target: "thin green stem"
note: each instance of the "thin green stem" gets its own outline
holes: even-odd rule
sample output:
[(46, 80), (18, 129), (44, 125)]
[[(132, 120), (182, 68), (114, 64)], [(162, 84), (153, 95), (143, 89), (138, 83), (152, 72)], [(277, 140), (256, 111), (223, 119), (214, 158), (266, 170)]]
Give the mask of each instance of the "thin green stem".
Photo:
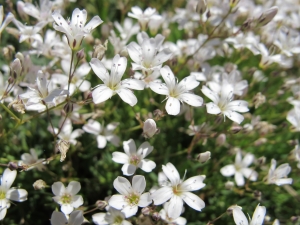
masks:
[(18, 124), (21, 123), (21, 120), (8, 108), (2, 103), (0, 103), (0, 104), (4, 110), (16, 120)]

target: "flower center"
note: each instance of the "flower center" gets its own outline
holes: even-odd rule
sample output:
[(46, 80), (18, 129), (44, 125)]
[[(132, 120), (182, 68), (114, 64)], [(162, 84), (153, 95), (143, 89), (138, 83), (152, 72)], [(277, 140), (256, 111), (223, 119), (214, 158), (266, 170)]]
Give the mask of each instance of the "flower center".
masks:
[(71, 199), (72, 201), (71, 196), (71, 195), (67, 193), (63, 195), (60, 200), (61, 200), (62, 204), (67, 204), (71, 203)]
[(140, 162), (140, 157), (136, 155), (132, 155), (130, 159), (130, 164), (133, 165), (138, 166), (138, 165)]
[(113, 221), (112, 225), (118, 225), (122, 224), (123, 220), (124, 219), (120, 216), (116, 216), (114, 219), (114, 223)]
[(140, 196), (134, 193), (133, 193), (129, 194), (129, 195), (124, 198), (126, 198), (128, 203), (131, 205), (137, 205), (140, 199)]
[(181, 191), (179, 186), (177, 185), (172, 187), (173, 189), (174, 196), (175, 195), (180, 196), (182, 191)]
[(0, 199), (3, 200), (1, 199), (6, 199), (6, 192), (5, 192), (1, 190), (0, 191)]

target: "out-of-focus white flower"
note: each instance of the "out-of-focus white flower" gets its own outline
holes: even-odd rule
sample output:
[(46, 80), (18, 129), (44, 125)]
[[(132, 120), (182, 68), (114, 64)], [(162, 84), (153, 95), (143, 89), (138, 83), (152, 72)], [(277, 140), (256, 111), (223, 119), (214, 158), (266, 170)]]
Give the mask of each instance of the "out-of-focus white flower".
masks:
[(5, 169), (3, 174), (1, 178), (0, 193), (0, 220), (3, 220), (6, 214), (7, 210), (10, 206), (11, 205), (10, 201), (14, 201), (21, 202), (27, 200), (27, 196), (28, 194), (26, 190), (22, 189), (11, 188), (11, 186), (15, 179), (17, 174), (17, 171), (11, 171), (9, 168)]
[(280, 225), (280, 221), (277, 219), (275, 219), (272, 225)]
[(167, 214), (169, 218), (175, 219), (179, 217), (182, 212), (183, 206), (183, 200), (187, 204), (192, 208), (200, 212), (205, 206), (204, 201), (196, 195), (190, 192), (195, 191), (201, 189), (206, 185), (202, 182), (206, 177), (203, 175), (195, 176), (188, 179), (184, 181), (180, 179), (179, 173), (175, 167), (172, 163), (168, 163), (162, 166), (164, 173), (170, 182), (166, 181), (164, 182), (160, 181), (161, 183), (165, 183), (165, 185), (157, 190), (153, 193), (151, 195), (155, 205), (160, 205), (164, 203), (170, 199)]
[(95, 104), (98, 104), (105, 101), (110, 98), (115, 94), (118, 94), (122, 100), (131, 106), (134, 106), (137, 102), (136, 96), (132, 93), (131, 89), (138, 90), (144, 90), (144, 84), (142, 81), (135, 79), (126, 79), (121, 81), (123, 75), (126, 69), (127, 64), (127, 60), (125, 57), (121, 57), (117, 54), (113, 59), (111, 71), (110, 76), (108, 73), (104, 65), (97, 58), (93, 58), (90, 63), (91, 66), (96, 75), (102, 80), (104, 84), (99, 84), (101, 85), (96, 86), (92, 93), (93, 100)]
[(213, 91), (208, 88), (209, 87), (203, 86), (201, 90), (203, 92), (202, 93), (212, 100), (214, 102), (207, 103), (206, 105), (207, 113), (212, 114), (217, 114), (221, 113), (224, 114), (224, 119), (226, 115), (230, 120), (240, 124), (244, 119), (244, 117), (240, 114), (236, 112), (245, 112), (249, 111), (247, 102), (242, 100), (233, 100), (233, 88), (230, 84), (224, 85), (222, 85), (221, 91), (220, 95)]
[(148, 24), (148, 23), (151, 19), (155, 19), (161, 16), (154, 14), (156, 13), (156, 9), (155, 8), (151, 8), (149, 7), (143, 12), (141, 8), (137, 6), (135, 6), (131, 8), (131, 11), (133, 12), (129, 12), (128, 15), (129, 17), (134, 18), (138, 20), (140, 25), (143, 31), (144, 30), (145, 30)]
[[(1, 34), (7, 25), (14, 19), (14, 15), (12, 13), (8, 13), (8, 14), (5, 18), (5, 20), (4, 17), (4, 12), (3, 7), (4, 6), (0, 5), (0, 36), (1, 38)], [(3, 18), (4, 20), (3, 22)]]
[(144, 176), (139, 175), (135, 175), (132, 179), (132, 186), (130, 183), (126, 178), (120, 176), (115, 179), (113, 184), (115, 189), (121, 194), (115, 195), (114, 195), (110, 198), (108, 203), (112, 207), (116, 209), (121, 210), (121, 212), (125, 214), (126, 218), (127, 218), (136, 214), (138, 209), (138, 207), (145, 207), (149, 205), (152, 201), (150, 195), (150, 193), (146, 192), (147, 193), (143, 193), (145, 189), (146, 185), (146, 182)]
[(271, 160), (271, 164), (266, 181), (269, 184), (275, 184), (279, 186), (287, 184), (292, 184), (293, 180), (292, 178), (287, 178), (287, 175), (291, 172), (291, 168), (288, 163), (281, 164), (277, 169), (276, 166), (276, 161), (277, 160), (273, 159)]
[(126, 220), (125, 219), (125, 214), (123, 213), (119, 210), (114, 209), (113, 207), (109, 207), (108, 212), (106, 213), (97, 213), (93, 215), (92, 216), (93, 222), (97, 225), (112, 225), (110, 224), (117, 225), (131, 225), (133, 224)]
[(211, 157), (211, 152), (209, 151), (205, 151), (207, 152), (201, 153), (197, 156), (197, 161), (201, 162), (199, 163), (204, 163), (208, 161)]
[(167, 202), (163, 205), (163, 209), (160, 210), (159, 215), (161, 216), (162, 220), (164, 220), (167, 224), (174, 225), (184, 225), (188, 222), (187, 221), (185, 218), (181, 217), (179, 217), (175, 219), (169, 217), (168, 214), (167, 214), (170, 203), (168, 202)]
[(164, 67), (160, 69), (161, 74), (165, 82), (166, 83), (158, 83), (152, 82), (149, 87), (155, 92), (162, 95), (166, 95), (168, 100), (165, 107), (168, 114), (175, 115), (179, 114), (180, 110), (180, 102), (184, 102), (191, 106), (198, 107), (202, 105), (203, 101), (202, 97), (194, 94), (190, 93), (191, 90), (197, 87), (199, 83), (193, 75), (184, 78), (181, 82), (177, 83), (174, 74), (168, 66), (164, 66)]
[(83, 130), (88, 133), (90, 133), (96, 135), (97, 137), (98, 148), (102, 149), (103, 148), (106, 146), (107, 142), (108, 141), (112, 143), (113, 145), (118, 146), (120, 141), (119, 137), (113, 134), (114, 131), (117, 127), (119, 123), (112, 123), (108, 124), (105, 128), (97, 121), (91, 119), (87, 121), (89, 122), (83, 126)]
[(38, 7), (33, 4), (29, 2), (26, 2), (23, 8), (23, 11), (27, 14), (35, 18), (40, 22), (43, 22), (41, 21), (48, 23), (53, 21), (53, 19), (51, 15), (52, 13), (52, 6), (53, 2), (48, 0), (40, 0), (39, 3), (39, 7)]
[(266, 208), (263, 206), (257, 206), (253, 214), (252, 218), (248, 223), (248, 221), (245, 215), (242, 211), (242, 207), (236, 205), (234, 206), (229, 207), (230, 210), (232, 210), (234, 220), (236, 224), (237, 225), (261, 225), (263, 224), (266, 212)]
[(293, 125), (293, 129), (294, 131), (298, 131), (299, 133), (300, 129), (300, 106), (294, 106), (294, 108), (288, 112), (287, 116), (287, 120)]
[(79, 210), (78, 210), (71, 212), (70, 216), (68, 216), (60, 212), (56, 211), (53, 212), (50, 220), (52, 225), (64, 225), (68, 224), (73, 225), (79, 225), (83, 224), (84, 221), (83, 212)]
[(27, 26), (18, 21), (19, 20), (14, 19), (13, 21), (19, 30), (20, 37), (19, 40), (20, 43), (26, 40), (28, 40), (30, 43), (34, 41), (35, 40), (42, 42), (42, 36), (37, 32), (40, 32), (47, 23), (45, 22), (40, 22), (33, 26)]
[(157, 130), (156, 122), (152, 119), (148, 119), (144, 122), (143, 127), (143, 136), (147, 138), (150, 138), (156, 134), (159, 130), (158, 128)]
[(248, 168), (251, 163), (252, 165), (252, 163), (254, 159), (254, 155), (247, 153), (243, 159), (242, 160), (242, 155), (240, 150), (238, 150), (235, 159), (235, 164), (231, 164), (226, 166), (222, 168), (221, 169), (220, 171), (223, 176), (228, 177), (234, 175), (235, 177), (236, 184), (239, 186), (243, 186), (245, 184), (245, 180), (244, 177), (252, 181), (256, 181), (258, 176), (257, 172), (252, 169)]
[(123, 146), (125, 153), (119, 152), (113, 152), (113, 156), (112, 160), (118, 163), (124, 164), (122, 168), (123, 174), (124, 175), (130, 176), (134, 174), (136, 170), (137, 167), (141, 168), (143, 171), (147, 172), (151, 172), (156, 166), (156, 164), (152, 161), (144, 158), (146, 157), (152, 152), (153, 148), (148, 142), (144, 142), (138, 149), (136, 152), (136, 147), (135, 143), (133, 139), (129, 139), (131, 140), (125, 141), (123, 142)]
[(53, 19), (55, 20), (56, 24), (54, 24), (54, 29), (63, 33), (67, 36), (68, 42), (69, 45), (71, 49), (75, 50), (79, 48), (82, 42), (83, 38), (87, 35), (91, 33), (91, 31), (101, 24), (103, 22), (100, 18), (99, 16), (94, 16), (91, 21), (87, 24), (86, 23), (87, 17), (87, 13), (85, 9), (81, 10), (77, 8), (73, 11), (71, 21), (66, 21), (62, 16), (59, 11), (54, 11), (52, 15)]
[(60, 205), (61, 205), (61, 210), (64, 214), (68, 215), (75, 209), (73, 208), (77, 208), (83, 204), (83, 199), (81, 195), (75, 195), (80, 191), (81, 187), (80, 183), (76, 181), (71, 181), (67, 187), (66, 189), (62, 182), (55, 182), (52, 186), (52, 191), (55, 196), (53, 199), (56, 202)]
[[(44, 159), (38, 159), (38, 157), (35, 150), (34, 149), (30, 149), (30, 153), (25, 153), (21, 155), (21, 161), (19, 163), (20, 166), (25, 165), (23, 164), (30, 166), (28, 169), (29, 170), (35, 168), (36, 168), (41, 171), (42, 170), (46, 167), (41, 163), (42, 161), (43, 163)], [(36, 164), (37, 165), (32, 165), (32, 164)]]

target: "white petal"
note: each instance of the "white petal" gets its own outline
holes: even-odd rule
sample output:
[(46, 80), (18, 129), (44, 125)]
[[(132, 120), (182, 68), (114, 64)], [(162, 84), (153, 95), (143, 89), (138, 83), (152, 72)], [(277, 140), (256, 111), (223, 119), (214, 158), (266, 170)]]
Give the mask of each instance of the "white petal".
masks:
[(168, 60), (169, 60), (173, 53), (167, 48), (165, 48), (156, 55), (153, 60), (153, 64), (154, 66), (163, 64), (165, 62)]
[(146, 185), (145, 177), (140, 175), (135, 175), (132, 180), (132, 187), (135, 192), (141, 194), (144, 192)]
[(187, 91), (191, 90), (197, 87), (197, 86), (201, 83), (197, 81), (195, 76), (191, 75), (184, 78), (184, 79), (179, 82), (178, 86), (183, 88)]
[(168, 216), (174, 219), (178, 218), (182, 212), (183, 206), (183, 202), (182, 198), (176, 195), (174, 195), (169, 202), (170, 202), (168, 209)]
[(145, 142), (143, 143), (142, 144), (138, 149), (137, 154), (142, 156), (144, 158), (148, 156), (153, 150), (153, 146), (150, 145), (149, 142)]
[(247, 166), (251, 165), (254, 160), (254, 158), (255, 158), (253, 154), (247, 153), (244, 157), (242, 161), (242, 165), (245, 167), (249, 167)]
[(140, 168), (144, 171), (147, 172), (151, 172), (156, 166), (155, 162), (154, 162), (150, 160), (145, 159), (141, 161), (138, 166)]
[(125, 141), (123, 143), (123, 148), (126, 154), (129, 156), (136, 154), (136, 145), (133, 139), (129, 139), (131, 140)]
[(179, 174), (177, 170), (173, 164), (171, 163), (167, 163), (165, 167), (163, 164), (162, 169), (164, 173), (168, 178), (172, 184), (172, 186), (176, 186), (177, 185), (181, 182)]
[(237, 186), (244, 186), (245, 182), (245, 181), (244, 177), (242, 173), (238, 171), (236, 171), (235, 175), (235, 179)]
[(84, 28), (85, 30), (90, 31), (92, 30), (98, 26), (103, 22), (99, 16), (94, 16), (90, 21)]
[(64, 225), (68, 224), (68, 221), (66, 217), (63, 213), (57, 211), (53, 211), (52, 215), (51, 216), (51, 224), (54, 225)]
[(205, 95), (210, 99), (216, 104), (219, 102), (219, 98), (218, 94), (209, 89), (208, 87), (204, 85), (201, 90), (204, 95)]
[(27, 200), (27, 198), (28, 194), (26, 190), (22, 189), (10, 189), (6, 194), (6, 198), (7, 198), (13, 201), (22, 202), (26, 200)]
[(282, 178), (280, 179), (276, 179), (275, 184), (279, 186), (287, 184), (292, 184), (293, 183), (293, 179), (291, 178)]
[(126, 206), (120, 211), (124, 213), (126, 218), (130, 217), (136, 214), (138, 209), (138, 206), (134, 205), (128, 205)]
[(266, 212), (266, 208), (264, 206), (260, 206), (258, 205), (255, 210), (253, 214), (252, 219), (250, 223), (250, 225), (262, 225), (263, 223)]
[(111, 71), (111, 75), (109, 76), (113, 77), (113, 80), (116, 81), (120, 81), (126, 69), (127, 65), (127, 58), (125, 57), (119, 57), (121, 56), (117, 54), (113, 59), (112, 64)]
[(169, 67), (170, 66), (164, 66), (164, 67), (160, 69), (160, 72), (168, 88), (171, 89), (175, 86), (176, 83), (174, 74), (173, 73)]
[(136, 170), (136, 166), (131, 164), (126, 163), (126, 164), (123, 165), (122, 168), (123, 175), (130, 176), (134, 174)]
[(190, 192), (185, 192), (181, 194), (181, 196), (185, 203), (191, 207), (192, 208), (198, 211), (200, 211), (205, 207), (205, 203), (204, 202), (201, 198), (194, 194)]
[(169, 90), (167, 86), (165, 85), (167, 84), (162, 83), (153, 82), (149, 83), (149, 85), (150, 89), (156, 93), (163, 95), (169, 95)]
[(140, 64), (141, 64), (140, 57), (141, 51), (141, 47), (135, 42), (131, 42), (127, 47), (128, 53), (130, 57), (135, 63)]
[(92, 93), (93, 101), (96, 105), (97, 104), (101, 103), (112, 97), (113, 93), (114, 93), (111, 89), (104, 85), (99, 85), (98, 87), (94, 89)]
[(77, 208), (82, 205), (83, 205), (84, 201), (83, 203), (83, 199), (82, 196), (78, 195), (77, 195), (73, 197), (72, 201), (73, 201), (71, 205), (75, 208)]
[(231, 120), (239, 124), (244, 120), (244, 116), (236, 112), (232, 111), (224, 111), (223, 113)]
[(109, 224), (109, 222), (105, 220), (106, 213), (95, 213), (97, 214), (93, 214), (92, 217), (93, 222), (97, 225), (105, 225)]
[(171, 115), (178, 115), (180, 111), (180, 103), (178, 99), (171, 97), (169, 97), (166, 104), (165, 108), (168, 114)]
[(71, 181), (68, 186), (67, 185), (66, 192), (67, 192), (72, 195), (72, 196), (77, 194), (80, 190), (81, 189), (81, 185), (80, 182), (76, 181)]
[(205, 176), (203, 175), (197, 175), (199, 176), (195, 176), (188, 179), (183, 182), (180, 187), (182, 187), (180, 188), (186, 191), (195, 191), (200, 189), (204, 187), (206, 184), (203, 183), (203, 181), (205, 178)]
[(52, 187), (52, 191), (54, 195), (59, 196), (61, 196), (65, 191), (65, 186), (61, 183), (63, 182), (56, 182), (54, 183), (53, 183)]
[(108, 203), (110, 206), (116, 209), (120, 210), (128, 204), (124, 196), (122, 195), (114, 195), (109, 199)]
[(124, 164), (129, 162), (129, 158), (128, 155), (124, 154), (126, 153), (118, 152), (113, 152), (112, 155), (113, 156), (112, 159), (114, 162)]
[(226, 106), (226, 109), (235, 111), (240, 112), (247, 112), (249, 111), (248, 107), (248, 103), (246, 101), (240, 100), (235, 100), (231, 102)]
[(223, 176), (228, 177), (234, 175), (236, 171), (235, 168), (235, 166), (231, 164), (229, 165), (228, 165), (222, 168), (221, 169), (220, 171)]
[(90, 64), (93, 70), (98, 77), (105, 83), (109, 80), (109, 75), (106, 68), (100, 60), (96, 58), (92, 58)]
[(105, 147), (107, 143), (107, 141), (105, 137), (101, 135), (98, 135), (97, 138), (97, 147), (101, 149)]
[[(54, 20), (57, 24), (59, 26), (54, 26), (55, 29), (67, 34), (68, 35), (70, 35), (70, 29), (68, 24), (64, 18), (63, 18), (59, 12), (60, 11), (54, 11), (52, 15), (52, 16)], [(57, 29), (58, 28), (60, 29)]]
[(196, 107), (200, 107), (203, 103), (203, 98), (197, 95), (189, 93), (184, 93), (180, 95), (180, 100), (181, 100), (188, 104), (189, 105)]
[(102, 128), (100, 123), (97, 121), (90, 119), (89, 118), (87, 125), (86, 123), (83, 127), (83, 130), (88, 133), (95, 134), (93, 135), (98, 135), (101, 131), (102, 133)]
[(245, 215), (242, 211), (240, 207), (236, 206), (237, 207), (234, 207), (232, 211), (233, 213), (233, 217), (236, 224), (237, 225), (248, 225), (248, 221)]
[(65, 214), (67, 215), (71, 213), (74, 209), (70, 204), (65, 204), (61, 205), (61, 211)]
[(256, 181), (258, 176), (258, 173), (252, 169), (248, 168), (243, 168), (242, 167), (241, 172), (244, 176), (245, 178), (250, 180), (252, 181)]
[(118, 176), (114, 181), (113, 184), (114, 188), (121, 194), (123, 195), (127, 195), (132, 192), (132, 188), (130, 183), (126, 178)]
[(78, 210), (74, 211), (70, 214), (69, 223), (71, 225), (82, 225), (82, 224), (84, 220), (83, 213), (81, 210)]
[(124, 79), (126, 80), (122, 80), (121, 85), (124, 88), (132, 89), (137, 90), (143, 90), (145, 86), (145, 83), (143, 81), (135, 79)]
[(122, 100), (131, 106), (132, 106), (136, 105), (137, 101), (137, 99), (135, 95), (134, 96), (133, 92), (128, 89), (124, 88), (122, 88), (118, 90), (117, 93), (121, 98)]
[(151, 198), (150, 193), (146, 192), (148, 193), (145, 193), (140, 196), (140, 201), (139, 199), (138, 206), (141, 207), (145, 207), (151, 204), (152, 203), (152, 199)]
[(219, 107), (219, 106), (212, 102), (206, 104), (207, 113), (216, 115), (217, 114), (221, 113), (221, 111)]
[(167, 201), (174, 195), (171, 187), (166, 186), (164, 187), (163, 187), (157, 190), (153, 193), (151, 195), (152, 200), (154, 201), (154, 205), (160, 205), (166, 202)]
[(1, 186), (5, 188), (5, 190), (8, 190), (11, 186), (15, 179), (17, 174), (17, 172), (18, 171), (14, 170), (13, 171), (8, 168), (6, 169), (5, 169), (1, 179)]

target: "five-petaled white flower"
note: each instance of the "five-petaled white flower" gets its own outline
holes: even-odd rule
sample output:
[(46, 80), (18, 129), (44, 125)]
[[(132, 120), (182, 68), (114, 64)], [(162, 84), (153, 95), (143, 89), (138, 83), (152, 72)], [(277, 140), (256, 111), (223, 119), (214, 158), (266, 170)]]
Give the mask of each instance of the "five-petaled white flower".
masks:
[(55, 196), (53, 199), (56, 202), (61, 205), (61, 210), (64, 214), (68, 215), (75, 209), (73, 208), (77, 208), (83, 204), (83, 200), (81, 195), (75, 195), (80, 191), (81, 187), (80, 183), (76, 181), (71, 181), (67, 187), (66, 189), (62, 182), (55, 182), (52, 186), (52, 191)]
[(10, 200), (20, 202), (27, 200), (27, 196), (28, 194), (26, 190), (22, 189), (11, 188), (11, 186), (15, 179), (17, 174), (17, 171), (11, 171), (9, 168), (5, 169), (3, 174), (1, 178), (0, 193), (0, 220), (4, 219), (5, 216), (8, 208), (10, 207)]
[(235, 159), (235, 164), (231, 164), (221, 168), (221, 171), (220, 171), (223, 176), (228, 177), (234, 175), (235, 175), (235, 179), (236, 183), (238, 186), (242, 186), (246, 183), (244, 177), (252, 181), (256, 181), (258, 176), (257, 172), (252, 169), (248, 168), (248, 166), (252, 163), (254, 159), (254, 155), (247, 153), (243, 159), (242, 160), (242, 155), (240, 150), (238, 150)]
[(137, 6), (135, 6), (131, 8), (132, 13), (130, 12), (129, 11), (128, 16), (134, 18), (138, 20), (140, 25), (143, 30), (145, 30), (147, 26), (149, 21), (152, 19), (156, 19), (161, 17), (161, 16), (154, 14), (156, 13), (156, 9), (155, 8), (151, 8), (149, 7), (143, 12), (141, 8)]
[(137, 167), (141, 168), (143, 171), (147, 172), (151, 172), (156, 166), (155, 162), (145, 159), (145, 157), (151, 153), (153, 149), (153, 146), (152, 146), (147, 142), (142, 143), (142, 144), (138, 149), (136, 152), (136, 146), (134, 140), (130, 139), (131, 140), (125, 141), (123, 142), (123, 146), (125, 153), (119, 152), (113, 152), (113, 156), (112, 160), (118, 163), (124, 164), (122, 168), (123, 174), (129, 176), (134, 174), (136, 170)]
[(190, 93), (191, 90), (197, 87), (199, 83), (193, 75), (186, 77), (181, 81), (177, 84), (174, 74), (168, 66), (164, 66), (164, 67), (160, 69), (161, 74), (165, 82), (166, 83), (156, 83), (154, 82), (150, 83), (150, 88), (155, 92), (162, 95), (166, 95), (168, 100), (165, 107), (168, 114), (175, 115), (179, 114), (180, 110), (180, 102), (184, 102), (192, 106), (197, 107), (201, 106), (204, 100), (200, 96)]
[(287, 178), (287, 175), (291, 172), (291, 168), (288, 163), (281, 164), (277, 169), (276, 166), (276, 160), (274, 159), (271, 160), (271, 165), (268, 174), (267, 179), (267, 183), (270, 184), (275, 184), (279, 186), (287, 184), (292, 184), (293, 180), (292, 178)]
[(181, 217), (179, 217), (175, 219), (169, 217), (168, 214), (167, 214), (170, 203), (168, 202), (167, 202), (163, 205), (163, 209), (160, 210), (159, 215), (161, 216), (162, 220), (164, 220), (167, 224), (172, 225), (184, 225), (188, 222), (187, 221), (185, 218)]
[(262, 225), (265, 217), (266, 212), (266, 208), (263, 206), (257, 206), (253, 214), (252, 218), (248, 223), (248, 221), (245, 215), (242, 211), (242, 207), (236, 205), (234, 206), (229, 207), (230, 210), (232, 210), (234, 220), (236, 224), (237, 225)]
[(80, 10), (77, 8), (73, 11), (71, 21), (66, 21), (61, 15), (59, 11), (54, 11), (52, 15), (53, 19), (55, 20), (56, 24), (54, 24), (54, 29), (63, 33), (67, 36), (68, 42), (70, 48), (75, 50), (79, 48), (81, 44), (83, 39), (86, 35), (91, 33), (91, 31), (103, 22), (100, 18), (99, 16), (94, 16), (90, 22), (86, 25), (85, 25), (87, 18), (87, 14), (86, 10)]
[(144, 176), (139, 175), (135, 175), (132, 179), (132, 186), (130, 183), (126, 178), (120, 176), (115, 179), (113, 184), (115, 189), (121, 194), (115, 195), (113, 195), (109, 200), (109, 205), (119, 210), (125, 214), (126, 218), (135, 215), (138, 209), (138, 207), (145, 207), (149, 205), (152, 201), (150, 195), (150, 193), (146, 192), (147, 193), (143, 193), (145, 189), (146, 185), (146, 182)]
[(240, 114), (236, 112), (245, 112), (249, 111), (247, 102), (243, 100), (233, 100), (233, 89), (232, 85), (228, 84), (223, 84), (220, 91), (220, 95), (217, 93), (211, 90), (207, 87), (203, 86), (201, 90), (203, 93), (205, 95), (213, 101), (214, 102), (207, 103), (206, 105), (207, 113), (212, 114), (220, 114), (220, 113), (224, 114), (224, 119), (226, 115), (230, 120), (240, 124), (244, 119), (244, 117)]
[(165, 167), (163, 164), (162, 168), (164, 173), (170, 182), (161, 182), (166, 184), (166, 186), (160, 188), (153, 193), (151, 195), (155, 205), (160, 205), (164, 203), (170, 199), (167, 213), (169, 218), (175, 219), (179, 217), (182, 212), (183, 206), (183, 201), (195, 210), (200, 211), (205, 207), (204, 201), (196, 195), (190, 192), (195, 191), (201, 189), (206, 185), (202, 182), (205, 178), (205, 175), (200, 175), (192, 177), (184, 181), (180, 179), (179, 173), (173, 164), (167, 163)]
[(108, 212), (106, 213), (97, 213), (93, 215), (92, 216), (93, 222), (97, 225), (111, 225), (109, 224), (118, 225), (131, 225), (133, 224), (126, 220), (125, 219), (125, 214), (121, 212), (121, 211), (108, 206)]
[(99, 85), (93, 90), (92, 95), (94, 103), (98, 104), (105, 101), (110, 98), (115, 94), (118, 94), (124, 102), (128, 103), (129, 105), (133, 106), (137, 103), (137, 99), (130, 89), (139, 90), (144, 90), (144, 84), (142, 81), (135, 79), (127, 79), (120, 81), (126, 69), (127, 64), (127, 60), (125, 57), (121, 57), (118, 53), (113, 59), (111, 73), (109, 76), (108, 72), (103, 64), (99, 59), (95, 58), (91, 60), (90, 64), (92, 68), (95, 73), (104, 83)]
[(52, 225), (64, 225), (68, 224), (73, 225), (79, 225), (83, 224), (84, 219), (83, 214), (83, 212), (79, 210), (75, 210), (77, 211), (73, 211), (67, 219), (66, 215), (60, 212), (56, 211), (53, 212), (50, 220)]

